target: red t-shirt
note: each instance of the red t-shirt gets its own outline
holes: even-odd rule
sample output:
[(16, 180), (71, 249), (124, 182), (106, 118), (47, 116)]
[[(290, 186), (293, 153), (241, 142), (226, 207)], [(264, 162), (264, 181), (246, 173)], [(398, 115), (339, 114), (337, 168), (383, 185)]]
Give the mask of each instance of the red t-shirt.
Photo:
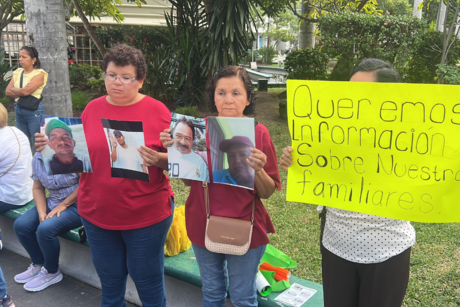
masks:
[(146, 96), (137, 103), (126, 106), (116, 106), (108, 103), (105, 96), (90, 102), (81, 116), (85, 132), (93, 173), (83, 173), (80, 179), (80, 185), (78, 193), (78, 208), (81, 216), (97, 226), (108, 230), (122, 230), (135, 229), (149, 226), (164, 220), (172, 214), (170, 199), (172, 193), (168, 177), (164, 174), (162, 169), (154, 166), (148, 168), (150, 183), (138, 180), (111, 177), (111, 166), (108, 142), (102, 125), (101, 118), (130, 121), (142, 121), (146, 146), (159, 152), (166, 152), (159, 139), (159, 133), (170, 126), (171, 114), (164, 104), (150, 97)]
[[(253, 231), (250, 250), (269, 243), (267, 233), (274, 233), (275, 231), (269, 215), (260, 199), (257, 195), (257, 189), (251, 190), (223, 184), (212, 183), (212, 172), (210, 172), (210, 182), (208, 184), (210, 211), (211, 215), (221, 216), (242, 219), (250, 221), (252, 210), (252, 202), (255, 196), (255, 215), (253, 227)], [(185, 209), (187, 233), (192, 243), (205, 248), (206, 211), (204, 197), (204, 189), (201, 182), (197, 181), (192, 181), (191, 191), (187, 200)], [(275, 181), (276, 187), (279, 191), (281, 187), (276, 152), (268, 131), (266, 127), (259, 123), (255, 128), (255, 147), (263, 152), (267, 157), (267, 161), (264, 167), (265, 172)], [(211, 162), (210, 155), (209, 143), (207, 150), (208, 158)]]

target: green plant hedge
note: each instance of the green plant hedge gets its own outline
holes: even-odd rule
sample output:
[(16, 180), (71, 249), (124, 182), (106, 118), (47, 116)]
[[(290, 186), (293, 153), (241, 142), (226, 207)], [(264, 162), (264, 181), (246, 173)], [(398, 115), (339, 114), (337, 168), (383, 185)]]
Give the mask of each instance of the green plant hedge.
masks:
[(378, 15), (371, 15), (347, 12), (335, 14), (328, 14), (320, 18), (318, 23), (318, 27), (323, 37), (319, 44), (322, 49), (329, 57), (338, 59), (338, 62), (331, 74), (331, 80), (348, 80), (350, 72), (353, 66), (359, 59), (372, 57), (386, 60), (393, 64), (397, 70), (401, 72), (410, 58), (415, 46), (419, 43), (428, 27), (427, 22), (414, 17), (404, 16)]
[(323, 80), (327, 79), (327, 65), (329, 61), (328, 56), (319, 50), (319, 48), (314, 49), (302, 49), (290, 52), (286, 57), (284, 64), (284, 68), (288, 71), (287, 79), (298, 79), (303, 80), (307, 79), (312, 80)]

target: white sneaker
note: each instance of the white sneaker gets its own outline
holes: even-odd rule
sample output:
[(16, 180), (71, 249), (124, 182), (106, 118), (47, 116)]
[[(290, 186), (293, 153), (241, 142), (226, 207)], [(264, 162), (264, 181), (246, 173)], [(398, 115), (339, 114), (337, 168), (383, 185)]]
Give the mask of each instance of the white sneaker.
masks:
[(40, 273), (36, 275), (34, 279), (24, 284), (24, 289), (28, 291), (35, 292), (43, 290), (52, 285), (59, 282), (63, 279), (63, 276), (58, 268), (57, 272), (52, 274), (47, 271), (44, 267), (42, 267)]
[(26, 283), (34, 279), (36, 275), (40, 273), (42, 266), (34, 266), (34, 264), (30, 264), (28, 268), (25, 272), (15, 275), (14, 280), (18, 283)]

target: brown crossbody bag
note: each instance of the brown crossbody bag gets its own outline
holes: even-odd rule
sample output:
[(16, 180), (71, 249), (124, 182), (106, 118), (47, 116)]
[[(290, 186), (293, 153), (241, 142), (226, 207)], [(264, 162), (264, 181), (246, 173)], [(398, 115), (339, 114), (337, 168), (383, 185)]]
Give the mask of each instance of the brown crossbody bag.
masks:
[(232, 218), (216, 216), (210, 215), (209, 202), (209, 194), (207, 182), (203, 182), (204, 194), (205, 199), (207, 220), (205, 236), (205, 247), (212, 252), (224, 254), (239, 255), (244, 255), (249, 249), (251, 242), (253, 226), (255, 206), (255, 197), (252, 203), (252, 211), (251, 220), (249, 221)]

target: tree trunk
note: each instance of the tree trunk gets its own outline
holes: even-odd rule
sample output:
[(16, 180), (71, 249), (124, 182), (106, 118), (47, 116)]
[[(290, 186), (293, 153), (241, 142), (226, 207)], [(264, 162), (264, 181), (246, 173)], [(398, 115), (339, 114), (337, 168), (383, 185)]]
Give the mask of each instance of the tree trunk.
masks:
[(95, 44), (99, 51), (102, 57), (107, 53), (107, 52), (103, 44), (101, 43), (93, 29), (84, 13), (83, 12), (78, 1), (79, 0), (72, 0), (72, 2), (79, 16), (82, 21), (84, 27)]
[(49, 74), (47, 84), (43, 92), (43, 101), (46, 114), (56, 116), (72, 117), (72, 108), (68, 66), (67, 59), (67, 40), (63, 0), (24, 0), (28, 44), (35, 47), (39, 54), (39, 58), (42, 68)]
[[(302, 21), (301, 20), (302, 24), (300, 28), (299, 39), (299, 48), (301, 49), (306, 48), (313, 49), (315, 46), (315, 34), (314, 36), (316, 25), (315, 27), (315, 23), (310, 23), (306, 21)], [(311, 13), (311, 9), (308, 5), (308, 2), (304, 2), (303, 4), (302, 2), (302, 14), (303, 16), (307, 16)]]

